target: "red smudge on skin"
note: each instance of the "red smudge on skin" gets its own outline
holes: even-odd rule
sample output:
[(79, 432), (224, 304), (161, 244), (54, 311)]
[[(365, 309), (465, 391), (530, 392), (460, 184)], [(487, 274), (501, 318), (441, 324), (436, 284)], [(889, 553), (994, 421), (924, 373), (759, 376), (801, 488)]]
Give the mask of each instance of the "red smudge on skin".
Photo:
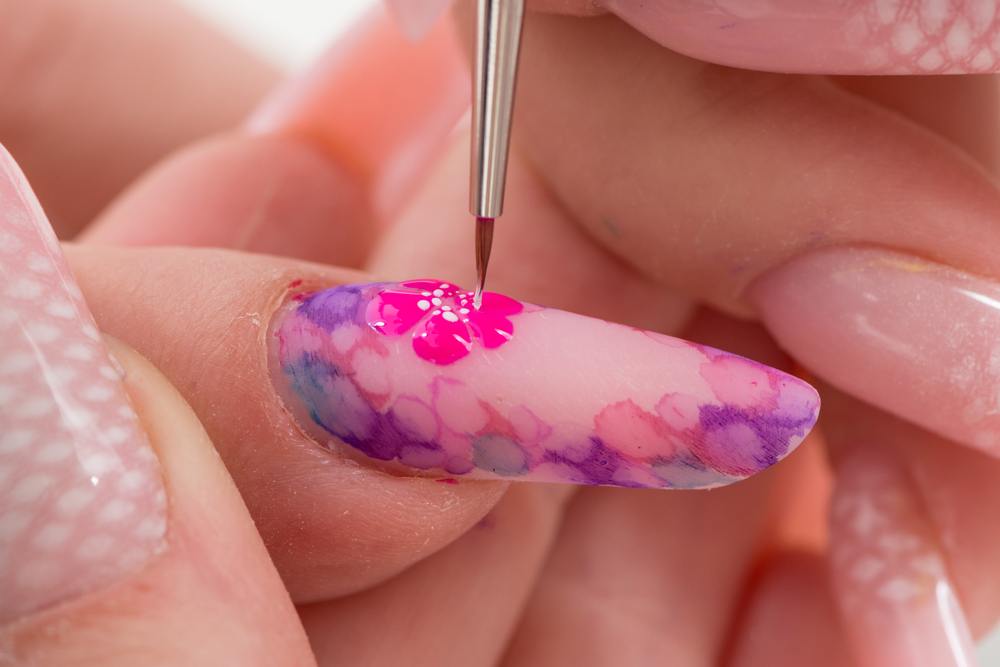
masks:
[(291, 301), (302, 302), (306, 298), (306, 294), (302, 293), (297, 293), (291, 297)]
[(449, 484), (452, 485), (456, 485), (459, 483), (457, 479), (451, 478), (443, 478), (435, 480), (439, 483)]
[(293, 289), (303, 284), (303, 280), (301, 279), (298, 279), (294, 280), (288, 284), (288, 289)]

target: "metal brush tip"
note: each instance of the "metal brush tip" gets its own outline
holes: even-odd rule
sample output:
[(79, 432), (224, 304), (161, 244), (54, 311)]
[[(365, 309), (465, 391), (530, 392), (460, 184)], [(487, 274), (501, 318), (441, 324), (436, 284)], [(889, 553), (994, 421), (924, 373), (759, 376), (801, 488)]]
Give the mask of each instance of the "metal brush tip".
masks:
[(494, 223), (494, 218), (476, 217), (476, 234), (475, 245), (477, 280), (477, 284), (474, 296), (474, 305), (477, 310), (481, 307), (483, 291), (485, 285), (488, 265), (490, 257), (493, 237)]

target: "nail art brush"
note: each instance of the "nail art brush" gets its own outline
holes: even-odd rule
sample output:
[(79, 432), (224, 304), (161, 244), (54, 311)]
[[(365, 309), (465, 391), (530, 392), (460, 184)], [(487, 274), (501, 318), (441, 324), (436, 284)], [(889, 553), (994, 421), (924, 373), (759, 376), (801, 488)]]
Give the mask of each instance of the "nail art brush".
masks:
[(470, 181), (470, 211), (476, 220), (476, 240), (475, 245), (477, 284), (474, 303), (479, 308), (492, 245), (494, 221), (502, 214), (511, 123), (525, 0), (478, 0), (476, 58), (474, 75)]

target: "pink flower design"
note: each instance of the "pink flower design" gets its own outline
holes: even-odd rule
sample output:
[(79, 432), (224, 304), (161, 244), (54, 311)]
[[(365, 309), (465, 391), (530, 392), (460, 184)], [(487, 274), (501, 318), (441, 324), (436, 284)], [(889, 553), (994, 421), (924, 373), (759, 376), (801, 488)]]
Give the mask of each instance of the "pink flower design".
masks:
[(468, 355), (476, 342), (488, 349), (498, 348), (512, 338), (514, 329), (509, 317), (522, 312), (524, 306), (520, 302), (496, 293), (485, 292), (479, 310), (473, 306), (473, 293), (464, 291), (448, 282), (422, 279), (404, 282), (399, 285), (385, 288), (369, 303), (366, 313), (367, 324), (383, 335), (401, 335), (413, 329), (413, 349), (421, 358), (439, 365), (451, 364)]

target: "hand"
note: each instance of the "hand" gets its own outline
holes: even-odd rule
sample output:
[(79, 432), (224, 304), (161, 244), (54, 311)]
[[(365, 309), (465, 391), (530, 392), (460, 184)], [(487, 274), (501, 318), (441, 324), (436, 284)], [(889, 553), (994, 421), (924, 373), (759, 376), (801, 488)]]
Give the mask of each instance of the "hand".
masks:
[[(418, 479), (385, 477), (367, 468), (323, 465), (327, 455), (294, 433), (273, 431), (269, 380), (243, 372), (255, 367), (243, 356), (260, 330), (253, 317), (256, 305), (267, 305), (292, 276), (308, 272), (325, 285), (355, 278), (246, 258), (151, 250), (143, 254), (81, 250), (76, 260), (83, 287), (103, 327), (136, 344), (162, 368), (194, 405), (240, 486), (282, 576), (297, 601), (324, 600), (302, 609), (318, 660), (365, 660), (378, 648), (388, 664), (397, 648), (411, 665), (415, 654), (472, 664), (495, 660), (515, 624), (518, 628), (507, 658), (518, 664), (600, 656), (630, 648), (637, 662), (668, 649), (684, 665), (711, 662), (727, 643), (733, 659), (773, 664), (798, 650), (814, 652), (821, 643), (831, 664), (846, 664), (843, 642), (822, 584), (822, 561), (817, 555), (788, 555), (785, 540), (773, 541), (773, 526), (787, 522), (783, 493), (805, 505), (808, 495), (797, 488), (813, 463), (795, 458), (760, 479), (708, 495), (589, 491), (564, 504), (564, 495), (537, 486), (519, 485), (492, 514), (493, 529), (471, 532), (435, 556), (428, 555), (473, 525), (503, 489), (489, 484), (440, 485)], [(540, 302), (572, 305), (589, 313), (612, 312), (618, 320), (676, 331), (687, 313), (684, 302), (592, 246), (538, 188), (522, 173), (526, 204), (510, 202), (505, 224), (524, 206), (545, 225), (519, 239), (511, 229), (498, 238), (521, 244), (550, 274), (501, 273), (510, 262), (497, 258), (504, 290)], [(116, 207), (90, 235), (106, 241), (140, 227), (147, 238), (178, 233), (172, 223), (201, 214), (220, 235), (243, 229), (250, 212), (267, 212), (268, 206), (244, 206), (254, 175), (282, 173), (286, 163), (267, 159), (238, 173), (207, 166), (233, 144), (224, 142), (182, 155), (158, 170)], [(402, 257), (401, 249), (437, 244), (434, 232), (461, 229), (463, 149), (458, 139), (404, 206), (401, 221), (368, 262), (405, 277), (430, 269), (446, 278), (464, 276), (468, 243), (448, 258)], [(254, 242), (267, 251), (268, 232), (291, 218), (301, 225), (294, 237), (274, 233), (289, 254), (315, 249), (317, 241), (350, 231), (330, 226), (329, 211), (310, 208), (347, 169), (366, 164), (336, 151), (331, 164), (312, 146), (313, 167), (297, 173), (324, 174), (286, 200), (278, 195), (302, 179), (278, 179), (273, 201), (289, 201), (281, 216), (261, 215)], [(691, 334), (784, 363), (754, 329), (709, 314), (698, 316)], [(250, 145), (303, 146), (284, 137), (291, 131), (336, 142), (346, 128), (322, 124), (301, 105), (290, 106), (299, 117), (272, 120), (269, 138), (233, 138), (240, 149)], [(967, 483), (992, 472), (977, 456), (945, 449), (944, 461), (927, 459)], [(343, 201), (374, 201), (385, 173), (368, 171), (358, 192), (342, 186)], [(746, 575), (762, 545), (780, 550), (747, 593)], [(677, 534), (691, 535), (711, 524), (717, 538), (678, 543)], [(545, 261), (545, 251), (558, 258), (586, 256), (586, 267)], [(260, 634), (261, 618), (249, 618), (234, 635)], [(406, 634), (419, 640), (388, 647), (377, 638)], [(77, 651), (103, 648), (67, 635), (65, 645)], [(155, 635), (168, 651), (184, 651), (173, 635)], [(378, 64), (398, 77), (408, 58)], [(958, 500), (985, 502), (988, 485)], [(100, 618), (102, 595), (80, 618)], [(42, 637), (59, 618), (48, 617), (34, 627)], [(795, 633), (796, 624), (824, 630), (818, 637)], [(668, 622), (681, 604), (687, 613), (684, 624)], [(736, 618), (736, 600), (745, 593), (750, 602)], [(975, 544), (974, 560), (989, 554), (989, 545)], [(295, 657), (303, 654), (286, 645), (278, 653)], [(983, 581), (982, 569), (970, 569), (970, 580)], [(558, 540), (546, 562), (546, 552), (561, 524)], [(976, 514), (962, 511), (961, 521), (975, 523)], [(180, 202), (185, 208), (163, 209), (162, 202)], [(266, 633), (267, 644), (290, 635)], [(394, 207), (377, 203), (374, 217)], [(970, 535), (977, 526), (961, 525), (960, 534)], [(385, 514), (402, 503), (410, 512)], [(376, 585), (401, 569), (406, 574)], [(126, 297), (122, 282), (135, 285)], [(442, 210), (457, 211), (450, 222)], [(340, 599), (350, 589), (364, 592)]]

